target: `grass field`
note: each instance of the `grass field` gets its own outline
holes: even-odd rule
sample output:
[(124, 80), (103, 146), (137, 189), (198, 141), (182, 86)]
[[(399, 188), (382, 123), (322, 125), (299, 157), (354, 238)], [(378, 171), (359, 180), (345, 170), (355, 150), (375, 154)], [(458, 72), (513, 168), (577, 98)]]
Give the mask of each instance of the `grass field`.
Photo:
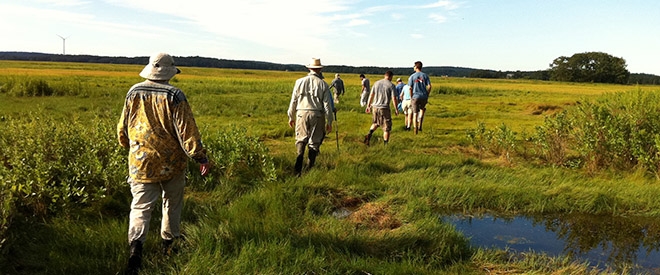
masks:
[[(396, 117), (389, 145), (383, 146), (380, 129), (369, 147), (361, 143), (370, 125), (370, 117), (359, 105), (359, 75), (341, 74), (348, 89), (337, 105), (337, 123), (323, 144), (317, 166), (298, 179), (292, 174), (295, 155), (293, 132), (288, 126), (286, 113), (294, 81), (306, 73), (184, 67), (171, 83), (185, 91), (215, 166), (210, 178), (200, 179), (191, 163), (183, 224), (187, 238), (176, 255), (165, 257), (159, 254), (159, 216), (156, 212), (147, 244), (143, 274), (507, 274), (516, 273), (549, 274), (626, 273), (626, 270), (592, 270), (584, 263), (573, 262), (568, 258), (553, 258), (534, 253), (513, 254), (508, 251), (471, 248), (467, 239), (439, 218), (439, 213), (488, 211), (511, 214), (578, 213), (618, 216), (656, 216), (660, 214), (660, 186), (654, 174), (634, 166), (629, 169), (574, 167), (553, 164), (538, 155), (528, 141), (549, 116), (579, 107), (614, 94), (656, 94), (660, 87), (432, 77), (433, 88), (422, 133), (416, 135), (403, 129), (403, 116)], [(0, 125), (3, 125), (0, 174), (3, 211), (0, 268), (10, 274), (119, 274), (129, 257), (126, 235), (130, 196), (125, 181), (125, 153), (115, 141), (115, 126), (129, 86), (143, 80), (137, 75), (143, 66), (127, 65), (0, 61)], [(476, 148), (468, 133), (477, 131), (481, 125), (492, 134), (488, 149)], [(47, 96), (32, 96), (24, 94), (29, 88), (54, 94)], [(345, 217), (336, 217), (343, 208), (353, 212)], [(382, 75), (368, 75), (373, 84)], [(325, 72), (328, 83), (335, 73)]]

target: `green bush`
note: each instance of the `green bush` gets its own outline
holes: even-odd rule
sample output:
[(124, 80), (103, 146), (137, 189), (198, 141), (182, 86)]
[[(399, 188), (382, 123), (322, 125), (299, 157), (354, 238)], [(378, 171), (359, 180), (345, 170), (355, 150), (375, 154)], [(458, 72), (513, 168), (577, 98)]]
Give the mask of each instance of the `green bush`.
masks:
[(276, 180), (276, 169), (272, 158), (269, 153), (268, 148), (255, 137), (248, 136), (245, 128), (232, 127), (227, 131), (219, 131), (209, 136), (203, 137), (203, 142), (212, 166), (209, 176), (205, 179), (201, 179), (198, 172), (198, 165), (190, 162), (189, 169), (192, 173), (188, 176), (191, 180), (196, 182), (192, 187), (204, 190), (208, 190), (212, 189), (220, 183), (222, 178), (225, 182), (233, 182), (247, 189), (251, 189), (255, 184)]
[[(536, 157), (548, 163), (555, 165), (574, 167), (584, 167), (591, 171), (607, 169), (623, 170), (642, 168), (660, 178), (660, 96), (655, 93), (636, 91), (606, 94), (592, 101), (584, 100), (564, 111), (545, 118), (543, 125), (536, 127), (536, 133), (531, 139), (536, 146)], [(516, 139), (516, 134), (504, 124), (493, 130), (488, 129), (482, 122), (477, 127), (468, 131), (468, 137), (475, 148), (482, 154), (487, 151), (504, 156), (510, 161), (511, 154), (517, 151), (521, 141)]]
[[(3, 130), (0, 134), (0, 203), (2, 207), (0, 214), (0, 244), (13, 216), (18, 215), (40, 219), (57, 216), (92, 206), (94, 202), (125, 191), (127, 170), (126, 157), (127, 151), (117, 144), (115, 127), (116, 121), (110, 118), (94, 121), (86, 124), (75, 119), (68, 121), (61, 121), (49, 118), (40, 114), (31, 114), (26, 117), (17, 119), (7, 118), (1, 122)], [(199, 175), (197, 164), (190, 160), (190, 178), (193, 188), (213, 188), (223, 179), (245, 190), (253, 188), (257, 183), (274, 180), (276, 176), (274, 164), (266, 146), (256, 138), (247, 136), (245, 129), (233, 128), (226, 132), (219, 132), (205, 139), (205, 147), (214, 166), (209, 177), (203, 180)]]
[(544, 160), (555, 165), (562, 165), (567, 161), (568, 147), (571, 142), (571, 134), (572, 126), (574, 121), (569, 118), (567, 112), (564, 111), (553, 116), (545, 118), (543, 125), (536, 127), (536, 134), (534, 141), (539, 150), (537, 151)]
[(520, 146), (518, 141), (516, 139), (517, 134), (509, 127), (503, 123), (497, 128), (494, 130), (487, 129), (485, 123), (479, 122), (476, 129), (472, 129), (467, 131), (468, 138), (474, 147), (479, 151), (480, 157), (487, 151), (503, 158), (510, 164), (513, 160), (513, 156)]
[(84, 206), (105, 196), (107, 190), (121, 178), (120, 174), (125, 166), (124, 155), (117, 146), (110, 146), (116, 143), (112, 124), (107, 121), (98, 121), (85, 125), (77, 120), (67, 121), (59, 121), (33, 114), (25, 118), (17, 119), (9, 119), (3, 122), (3, 130), (0, 136), (0, 154), (4, 162), (0, 177), (13, 195), (7, 196), (14, 201), (15, 208), (23, 214), (39, 217), (45, 217), (50, 214), (64, 212)]
[[(660, 97), (656, 93), (637, 91), (606, 94), (594, 100), (584, 100), (564, 111), (545, 118), (543, 125), (536, 127), (536, 134), (531, 138), (536, 148), (536, 157), (550, 164), (573, 167), (584, 167), (591, 171), (606, 169), (625, 170), (640, 167), (660, 177)], [(486, 151), (504, 157), (510, 162), (513, 153), (519, 151), (520, 142), (516, 137), (516, 133), (504, 124), (493, 130), (487, 129), (484, 123), (479, 123), (477, 128), (466, 131), (471, 144), (479, 151), (481, 157)]]
[(590, 168), (599, 169), (605, 168), (628, 169), (640, 165), (647, 170), (657, 174), (660, 163), (659, 147), (657, 141), (660, 136), (660, 98), (657, 94), (638, 90), (633, 92), (609, 94), (603, 96), (594, 102), (586, 101), (576, 107), (573, 111), (574, 126), (572, 131), (576, 140), (575, 149)]

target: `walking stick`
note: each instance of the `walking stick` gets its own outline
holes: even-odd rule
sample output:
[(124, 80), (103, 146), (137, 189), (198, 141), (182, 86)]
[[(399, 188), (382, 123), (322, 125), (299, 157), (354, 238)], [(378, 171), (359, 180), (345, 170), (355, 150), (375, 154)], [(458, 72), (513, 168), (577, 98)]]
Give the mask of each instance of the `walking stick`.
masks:
[(335, 125), (336, 135), (336, 139), (337, 149), (339, 152), (339, 148), (338, 131), (338, 123), (336, 114), (336, 110), (335, 109), (334, 114), (335, 121), (337, 121)]

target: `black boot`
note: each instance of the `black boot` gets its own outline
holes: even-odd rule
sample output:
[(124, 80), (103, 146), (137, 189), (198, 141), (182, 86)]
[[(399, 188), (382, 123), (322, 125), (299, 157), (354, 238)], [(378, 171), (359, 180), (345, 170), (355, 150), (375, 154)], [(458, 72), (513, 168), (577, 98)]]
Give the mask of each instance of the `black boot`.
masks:
[(294, 168), (296, 176), (300, 177), (302, 172), (303, 163), (304, 157), (304, 155), (298, 155), (296, 159), (295, 165)]
[(310, 169), (314, 166), (317, 155), (318, 157), (319, 151), (315, 150), (310, 148), (309, 152), (308, 153), (308, 161), (309, 159), (308, 169)]
[(169, 240), (163, 239), (162, 242), (162, 251), (163, 255), (168, 256), (174, 253), (176, 253), (173, 248), (173, 244), (174, 240), (173, 239)]
[(128, 262), (128, 266), (126, 272), (126, 274), (131, 275), (137, 275), (141, 267), (142, 259), (142, 250), (143, 246), (142, 242), (138, 241), (139, 240), (135, 240), (131, 242), (130, 247), (130, 256)]
[(304, 156), (305, 148), (305, 144), (303, 143), (296, 143), (297, 155), (298, 153), (294, 167), (294, 169), (296, 176), (300, 177), (302, 172)]

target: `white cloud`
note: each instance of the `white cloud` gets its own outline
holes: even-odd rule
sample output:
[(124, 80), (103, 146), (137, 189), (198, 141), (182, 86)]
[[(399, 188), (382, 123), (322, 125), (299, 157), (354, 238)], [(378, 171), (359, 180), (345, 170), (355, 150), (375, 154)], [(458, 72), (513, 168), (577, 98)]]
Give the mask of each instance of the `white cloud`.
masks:
[(396, 6), (390, 5), (382, 5), (384, 6), (379, 6), (369, 7), (365, 9), (364, 8), (364, 13), (369, 14), (377, 13), (382, 12), (388, 11), (396, 9)]
[(90, 1), (84, 0), (36, 0), (37, 3), (44, 4), (49, 4), (55, 6), (62, 6), (69, 7), (78, 6), (82, 6), (90, 4)]
[(411, 34), (411, 36), (410, 34), (411, 38), (416, 39), (421, 39), (425, 37), (421, 34)]
[(346, 25), (346, 26), (351, 27), (357, 26), (370, 24), (370, 21), (363, 19), (352, 19), (354, 20), (350, 20)]
[(441, 0), (434, 3), (422, 6), (421, 8), (425, 9), (434, 8), (444, 8), (448, 10), (451, 10), (456, 9), (460, 7), (460, 4), (456, 3), (452, 1), (445, 0)]
[[(237, 1), (223, 1), (221, 10), (210, 8), (207, 0), (188, 0), (184, 2), (168, 0), (106, 0), (113, 4), (141, 10), (155, 12), (190, 21), (197, 28), (222, 37), (229, 37), (263, 45), (274, 48), (285, 49), (293, 51), (305, 52), (311, 49), (321, 49), (325, 47), (327, 37), (340, 34), (336, 26), (346, 21), (336, 14), (346, 10), (345, 0), (316, 0), (313, 5), (306, 0), (274, 1), (247, 0)], [(352, 26), (369, 23), (365, 20), (353, 19), (348, 24)]]
[(446, 17), (439, 14), (432, 13), (434, 14), (430, 14), (429, 17), (430, 19), (437, 23), (443, 23), (447, 21), (447, 19)]
[(2, 15), (3, 19), (6, 17), (18, 17), (37, 18), (44, 21), (49, 20), (53, 20), (67, 22), (87, 22), (92, 20), (93, 16), (71, 12), (57, 10), (37, 8), (26, 6), (8, 5), (4, 5), (0, 4), (0, 15)]

